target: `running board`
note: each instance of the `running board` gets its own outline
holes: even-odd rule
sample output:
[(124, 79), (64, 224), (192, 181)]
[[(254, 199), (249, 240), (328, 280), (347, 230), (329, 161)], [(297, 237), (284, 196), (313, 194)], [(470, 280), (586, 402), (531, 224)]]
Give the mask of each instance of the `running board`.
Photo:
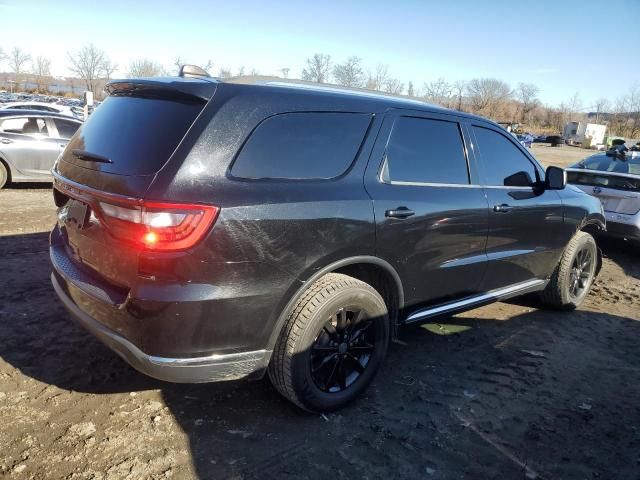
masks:
[(411, 323), (442, 315), (471, 309), (486, 304), (505, 299), (543, 289), (548, 284), (546, 280), (537, 279), (516, 284), (503, 288), (491, 291), (486, 293), (445, 304), (420, 310), (409, 315), (404, 323)]

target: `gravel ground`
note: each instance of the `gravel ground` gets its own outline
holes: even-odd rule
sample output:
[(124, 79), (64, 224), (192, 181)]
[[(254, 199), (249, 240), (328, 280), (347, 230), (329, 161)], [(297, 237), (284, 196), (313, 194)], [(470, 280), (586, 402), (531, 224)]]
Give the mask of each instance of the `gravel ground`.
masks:
[(49, 187), (0, 190), (0, 257), (3, 261), (0, 292), (0, 477), (23, 479), (289, 478), (592, 479), (640, 479), (640, 253), (621, 240), (601, 243), (605, 256), (603, 269), (583, 308), (569, 313), (539, 310), (530, 298), (492, 305), (431, 324), (401, 330), (402, 344), (394, 345), (385, 365), (364, 398), (335, 415), (306, 415), (281, 398), (267, 381), (198, 385), (175, 385), (156, 381), (137, 373), (86, 332), (72, 324), (50, 288), (46, 233), (56, 218)]

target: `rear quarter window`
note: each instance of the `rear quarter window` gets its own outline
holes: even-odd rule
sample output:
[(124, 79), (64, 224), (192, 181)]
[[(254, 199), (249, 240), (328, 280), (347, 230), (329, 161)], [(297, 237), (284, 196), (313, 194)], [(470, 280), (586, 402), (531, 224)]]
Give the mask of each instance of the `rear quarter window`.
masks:
[(286, 179), (299, 180), (335, 178), (346, 172), (354, 160), (366, 133), (372, 117), (366, 114), (302, 112), (281, 114), (266, 119), (253, 131), (239, 153), (231, 168), (231, 175), (238, 178), (251, 179)]

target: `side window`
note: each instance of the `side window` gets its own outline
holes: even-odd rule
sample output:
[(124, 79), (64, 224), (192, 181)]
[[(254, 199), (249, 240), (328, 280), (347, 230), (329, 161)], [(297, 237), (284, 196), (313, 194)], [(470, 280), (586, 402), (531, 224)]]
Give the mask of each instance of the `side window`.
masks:
[(0, 131), (7, 133), (22, 133), (24, 125), (27, 123), (27, 118), (10, 118), (3, 120), (0, 124)]
[(268, 118), (255, 129), (242, 148), (231, 168), (231, 174), (236, 177), (250, 179), (330, 179), (343, 174), (353, 162), (363, 140), (371, 119), (370, 115), (345, 113), (286, 113)]
[(4, 120), (0, 125), (0, 131), (8, 133), (14, 133), (28, 135), (33, 135), (48, 136), (48, 131), (45, 120), (43, 118), (33, 117), (29, 117), (25, 118), (12, 118)]
[(458, 124), (454, 122), (410, 117), (399, 117), (395, 123), (387, 145), (385, 166), (383, 172), (383, 180), (406, 182), (454, 184), (469, 184), (468, 169), (460, 130)]
[(56, 118), (54, 121), (58, 131), (59, 137), (63, 139), (70, 139), (75, 133), (78, 128), (79, 128), (79, 124), (75, 122)]
[(506, 137), (495, 131), (482, 127), (474, 126), (473, 128), (480, 152), (485, 181), (486, 185), (497, 186), (529, 186), (537, 180), (536, 169), (530, 160), (510, 141)]

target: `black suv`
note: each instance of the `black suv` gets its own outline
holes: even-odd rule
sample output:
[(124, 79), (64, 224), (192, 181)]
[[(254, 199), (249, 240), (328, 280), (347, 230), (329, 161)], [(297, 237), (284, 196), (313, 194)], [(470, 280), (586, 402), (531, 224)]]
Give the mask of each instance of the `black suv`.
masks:
[(52, 280), (55, 290), (74, 318), (137, 369), (154, 377), (174, 382), (210, 382), (268, 375), (280, 393), (307, 411), (338, 409), (361, 393), (378, 370), (398, 326), (469, 309), (494, 301), (537, 291), (546, 304), (566, 310), (582, 303), (597, 271), (600, 254), (588, 230), (605, 228), (599, 200), (566, 186), (564, 171), (551, 167), (546, 171), (506, 130), (482, 118), (393, 97), (283, 84), (241, 85), (197, 77), (114, 81), (107, 86), (108, 98), (74, 136), (54, 168), (54, 194), (59, 220), (51, 235)]

